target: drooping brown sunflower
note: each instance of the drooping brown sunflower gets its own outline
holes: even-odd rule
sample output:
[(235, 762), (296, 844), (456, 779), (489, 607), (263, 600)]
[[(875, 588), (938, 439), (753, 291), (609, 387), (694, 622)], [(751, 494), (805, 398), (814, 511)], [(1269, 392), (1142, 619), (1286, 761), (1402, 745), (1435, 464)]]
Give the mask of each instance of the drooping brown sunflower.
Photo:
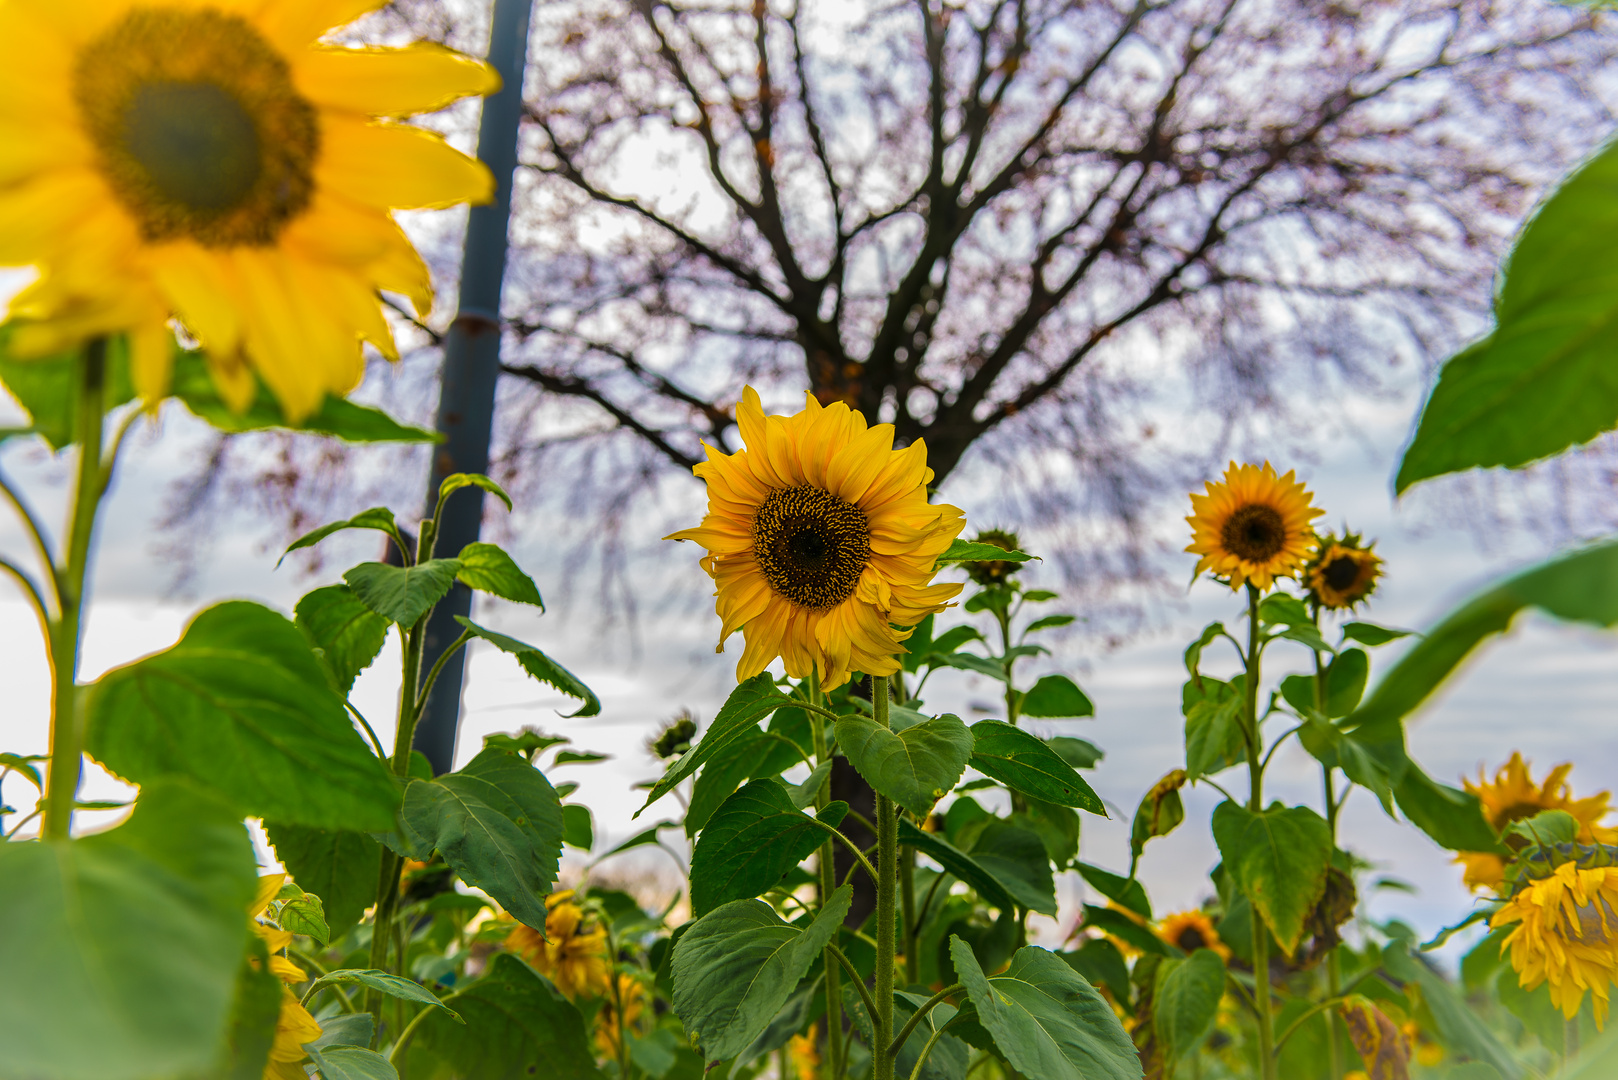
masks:
[(1194, 574), (1207, 570), (1236, 589), (1249, 582), (1261, 591), (1270, 589), (1277, 577), (1295, 577), (1317, 545), (1310, 522), (1325, 511), (1312, 506), (1311, 495), (1291, 471), (1279, 477), (1267, 461), (1261, 466), (1231, 463), (1220, 482), (1206, 482), (1206, 494), (1190, 494), (1194, 514), (1186, 518), (1193, 531), (1193, 542), (1184, 550), (1201, 556)]
[[(1552, 770), (1542, 783), (1535, 783), (1528, 763), (1515, 751), (1506, 764), (1499, 768), (1491, 780), (1481, 768), (1477, 781), (1462, 777), (1464, 788), (1479, 798), (1486, 820), (1499, 833), (1514, 822), (1530, 818), (1544, 810), (1562, 810), (1571, 815), (1578, 824), (1577, 842), (1584, 844), (1618, 844), (1618, 830), (1601, 823), (1612, 812), (1610, 792), (1602, 791), (1584, 798), (1574, 798), (1568, 779), (1573, 763), (1563, 763)], [(1505, 867), (1502, 857), (1496, 854), (1462, 852), (1455, 859), (1465, 867), (1464, 880), (1469, 889), (1497, 888), (1503, 883)]]
[(1165, 916), (1157, 928), (1157, 934), (1163, 940), (1190, 954), (1201, 948), (1211, 949), (1228, 962), (1232, 955), (1228, 946), (1223, 943), (1208, 915), (1200, 910), (1189, 910)]
[(902, 450), (893, 450), (894, 427), (888, 423), (869, 427), (863, 417), (839, 402), (824, 407), (810, 394), (804, 410), (792, 416), (765, 416), (757, 393), (749, 386), (735, 412), (745, 448), (731, 455), (707, 446), (708, 459), (693, 470), (708, 484), (709, 509), (700, 526), (674, 533), (668, 538), (695, 541), (710, 552), (700, 563), (716, 582), (716, 610), (722, 620), (720, 651), (729, 635), (741, 629), (747, 643), (736, 669), (739, 681), (755, 676), (780, 656), (790, 677), (803, 679), (815, 672), (827, 691), (849, 680), (853, 671), (882, 676), (898, 672), (908, 630), (929, 614), (942, 611), (963, 586), (932, 582), (938, 559), (965, 526), (959, 508), (927, 502), (926, 448), (921, 440)]
[(1374, 542), (1367, 544), (1359, 534), (1345, 532), (1341, 538), (1328, 534), (1319, 538), (1317, 552), (1307, 565), (1303, 577), (1313, 597), (1323, 609), (1350, 610), (1370, 597), (1383, 573), (1384, 560), (1374, 552)]
[(11, 315), (22, 317), (11, 343), (20, 354), (51, 354), (98, 335), (128, 332), (135, 388), (150, 401), (167, 392), (173, 340), (167, 323), (174, 318), (202, 345), (221, 396), (238, 412), (252, 402), (257, 371), (294, 421), (316, 410), (325, 395), (352, 390), (363, 374), (362, 340), (397, 358), (377, 290), (401, 293), (424, 315), (433, 297), (426, 266), (390, 214), (396, 208), (427, 208), (487, 200), (494, 187), (487, 169), (431, 132), (395, 121), (498, 88), (498, 77), (484, 64), (427, 42), (397, 49), (336, 47), (320, 39), (382, 4), (382, 0), (74, 0), (5, 0), (0, 5), (0, 265), (35, 267), (39, 277), (12, 301)]

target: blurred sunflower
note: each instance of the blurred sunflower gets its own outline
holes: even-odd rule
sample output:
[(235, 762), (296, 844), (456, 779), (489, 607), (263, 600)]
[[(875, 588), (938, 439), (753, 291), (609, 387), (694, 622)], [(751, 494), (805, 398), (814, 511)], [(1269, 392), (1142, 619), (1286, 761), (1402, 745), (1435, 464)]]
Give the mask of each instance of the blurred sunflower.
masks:
[(1346, 532), (1341, 538), (1328, 534), (1319, 538), (1317, 553), (1306, 566), (1303, 579), (1313, 597), (1324, 609), (1349, 610), (1367, 599), (1375, 590), (1378, 581), (1383, 575), (1384, 562), (1374, 551), (1374, 543), (1366, 544), (1360, 535)]
[(1559, 865), (1550, 876), (1530, 882), (1493, 915), (1489, 923), (1495, 928), (1517, 924), (1502, 942), (1523, 989), (1532, 991), (1549, 982), (1551, 1000), (1569, 1020), (1578, 1015), (1586, 990), (1593, 994), (1596, 1027), (1602, 1028), (1608, 1015), (1610, 986), (1618, 977), (1618, 868), (1580, 869), (1574, 862)]
[(303, 1045), (319, 1038), (323, 1028), (304, 1007), (289, 987), (305, 981), (307, 974), (281, 954), (293, 937), (292, 933), (260, 920), (288, 878), (285, 873), (264, 875), (259, 878), (258, 891), (249, 912), (249, 920), (254, 933), (263, 940), (269, 953), (269, 970), (285, 983), (275, 1032), (263, 1075), (263, 1080), (308, 1080), (301, 1063), (308, 1057)]
[[(964, 563), (963, 567), (973, 582), (986, 587), (1001, 584), (1019, 569), (1019, 564), (1013, 561), (998, 561), (991, 561)], [(1001, 529), (987, 529), (979, 532), (973, 539), (974, 543), (987, 544), (1009, 551), (1020, 551), (1020, 542), (1016, 533)]]
[(293, 420), (310, 414), (326, 396), (351, 391), (363, 375), (362, 339), (398, 358), (377, 290), (400, 292), (425, 316), (433, 297), (427, 269), (389, 211), (488, 201), (494, 184), (486, 168), (428, 131), (392, 121), (499, 88), (492, 68), (436, 45), (353, 49), (318, 44), (323, 35), (380, 6), (381, 0), (288, 0), (273, 4), (196, 0), (154, 6), (122, 0), (67, 5), (46, 0), (7, 0), (0, 16), (0, 265), (34, 266), (40, 276), (13, 301), (14, 348), (22, 354), (48, 355), (93, 336), (129, 331), (135, 387), (151, 402), (166, 393), (173, 342), (167, 323), (173, 318), (202, 345), (221, 396), (238, 412), (252, 402), (256, 370)]
[(1202, 948), (1212, 949), (1227, 963), (1231, 960), (1231, 950), (1221, 940), (1212, 922), (1206, 914), (1198, 909), (1166, 915), (1159, 924), (1156, 932), (1161, 939), (1181, 949), (1188, 954)]
[(564, 890), (548, 896), (545, 935), (519, 923), (505, 939), (505, 947), (550, 979), (564, 996), (571, 1000), (605, 995), (609, 987), (608, 935), (606, 929), (588, 917), (583, 908), (573, 901), (574, 891)]
[[(1599, 824), (1611, 811), (1609, 792), (1602, 791), (1583, 799), (1574, 799), (1567, 779), (1573, 763), (1558, 765), (1539, 785), (1534, 781), (1530, 769), (1519, 752), (1514, 752), (1509, 761), (1496, 772), (1492, 781), (1481, 768), (1477, 783), (1463, 777), (1463, 786), (1480, 800), (1486, 821), (1499, 833), (1514, 822), (1529, 818), (1546, 809), (1564, 810), (1579, 823), (1578, 843), (1618, 844), (1618, 830)], [(1505, 863), (1500, 855), (1463, 852), (1455, 860), (1464, 866), (1464, 882), (1470, 889), (1498, 888), (1504, 881)]]
[(789, 1063), (796, 1080), (815, 1080), (819, 1076), (821, 1061), (818, 1045), (818, 1020), (802, 1034), (791, 1037), (787, 1047)]
[(928, 504), (927, 484), (932, 478), (922, 440), (895, 452), (893, 425), (868, 426), (863, 416), (839, 402), (824, 407), (810, 394), (805, 409), (790, 417), (764, 415), (758, 394), (749, 386), (735, 412), (746, 449), (728, 455), (707, 446), (708, 459), (693, 471), (708, 484), (709, 506), (701, 526), (671, 534), (670, 539), (698, 541), (709, 553), (700, 563), (716, 582), (716, 612), (722, 617), (721, 651), (727, 637), (741, 628), (747, 643), (737, 667), (738, 681), (759, 674), (779, 655), (789, 676), (803, 680), (815, 671), (827, 691), (848, 681), (854, 671), (883, 676), (898, 671), (909, 629), (929, 614), (942, 611), (963, 586), (931, 583), (938, 559), (965, 526), (962, 512), (954, 506)]
[(1268, 462), (1261, 466), (1231, 463), (1220, 482), (1206, 482), (1206, 494), (1190, 494), (1194, 514), (1186, 518), (1193, 530), (1193, 542), (1184, 550), (1201, 555), (1193, 576), (1208, 570), (1235, 589), (1249, 582), (1261, 591), (1271, 588), (1276, 578), (1296, 576), (1318, 544), (1310, 522), (1325, 511), (1312, 506), (1312, 497), (1292, 471), (1279, 477)]
[(618, 986), (617, 997), (608, 989), (604, 991), (603, 1003), (597, 1015), (595, 1039), (597, 1047), (606, 1055), (616, 1059), (619, 1052), (618, 1036), (619, 1026), (617, 1010), (619, 996), (623, 1003), (623, 1027), (633, 1035), (635, 1025), (645, 1011), (645, 990), (640, 980), (629, 974), (620, 972), (617, 978)]

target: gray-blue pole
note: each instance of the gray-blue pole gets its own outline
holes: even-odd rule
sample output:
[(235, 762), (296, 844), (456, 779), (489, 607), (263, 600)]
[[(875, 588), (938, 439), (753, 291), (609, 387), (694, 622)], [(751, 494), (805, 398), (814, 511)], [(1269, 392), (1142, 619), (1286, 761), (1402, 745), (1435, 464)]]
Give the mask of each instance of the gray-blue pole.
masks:
[[(494, 0), (488, 60), (501, 76), (502, 89), (483, 101), (477, 154), (495, 176), (496, 188), (492, 203), (471, 208), (464, 246), (458, 312), (443, 342), (444, 358), (436, 428), (445, 438), (436, 448), (426, 498), (426, 513), (433, 511), (440, 482), (449, 474), (487, 472), (496, 387), (499, 376), (501, 336), (500, 311), (519, 128), (523, 111), (522, 93), (532, 0)], [(461, 704), (464, 652), (446, 663), (430, 696), (414, 738), (414, 746), (426, 756), (439, 775), (452, 769)], [(479, 537), (484, 500), (482, 489), (466, 487), (451, 497), (445, 509), (436, 550), (440, 556), (452, 556)], [(469, 614), (472, 593), (458, 582), (428, 621), (422, 670), (426, 672), (461, 631), (453, 616)]]

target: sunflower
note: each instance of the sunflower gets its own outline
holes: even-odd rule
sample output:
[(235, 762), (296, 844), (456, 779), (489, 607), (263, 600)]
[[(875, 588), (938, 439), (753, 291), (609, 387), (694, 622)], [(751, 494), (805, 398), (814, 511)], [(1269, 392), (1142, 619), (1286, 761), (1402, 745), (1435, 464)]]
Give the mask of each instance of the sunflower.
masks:
[[(1520, 752), (1514, 752), (1509, 761), (1497, 771), (1492, 782), (1481, 769), (1476, 784), (1469, 778), (1461, 778), (1466, 790), (1479, 797), (1485, 818), (1496, 832), (1503, 832), (1508, 825), (1551, 809), (1566, 811), (1580, 825), (1576, 840), (1585, 844), (1618, 844), (1618, 830), (1599, 824), (1611, 812), (1610, 793), (1603, 791), (1582, 799), (1573, 798), (1567, 779), (1573, 763), (1565, 763), (1554, 768), (1541, 784), (1536, 784)], [(1485, 887), (1498, 889), (1503, 882), (1505, 865), (1501, 856), (1490, 853), (1462, 852), (1455, 860), (1463, 865), (1465, 885), (1474, 890)]]
[(505, 939), (505, 946), (553, 981), (559, 991), (570, 1000), (582, 997), (597, 997), (606, 994), (610, 984), (607, 930), (597, 922), (587, 919), (584, 909), (572, 900), (573, 890), (564, 890), (547, 897), (547, 916), (544, 936), (525, 925), (518, 924)]
[(392, 121), (498, 88), (498, 78), (487, 65), (426, 42), (395, 50), (320, 45), (323, 35), (382, 5), (380, 0), (176, 0), (172, 2), (5, 0), (0, 18), (0, 265), (34, 266), (40, 275), (11, 305), (21, 319), (11, 343), (20, 354), (46, 355), (95, 336), (128, 331), (135, 387), (151, 402), (168, 390), (172, 318), (203, 346), (220, 395), (239, 412), (253, 400), (256, 370), (293, 420), (313, 412), (326, 395), (352, 391), (363, 375), (362, 339), (398, 358), (377, 290), (402, 293), (424, 316), (433, 301), (428, 270), (389, 212), (488, 200), (494, 187), (487, 169), (426, 130)]
[(1201, 910), (1191, 910), (1168, 915), (1159, 923), (1156, 932), (1162, 940), (1179, 948), (1188, 954), (1202, 948), (1211, 949), (1227, 962), (1231, 959), (1231, 950), (1222, 941), (1209, 917)]
[(1492, 916), (1491, 927), (1516, 926), (1502, 943), (1523, 988), (1531, 992), (1548, 981), (1551, 1000), (1569, 1020), (1577, 1015), (1587, 989), (1593, 996), (1597, 1028), (1603, 1028), (1608, 1011), (1610, 986), (1618, 977), (1618, 868), (1581, 869), (1570, 861), (1557, 867), (1548, 877), (1530, 882)]
[(617, 976), (618, 989), (617, 996), (606, 991), (602, 1006), (597, 1014), (595, 1038), (597, 1047), (609, 1057), (616, 1058), (619, 1052), (619, 1026), (617, 1013), (618, 999), (622, 999), (624, 1012), (623, 1027), (634, 1038), (634, 1026), (645, 1012), (645, 989), (640, 980), (629, 974), (621, 972)]
[(818, 1020), (802, 1034), (792, 1036), (787, 1047), (789, 1061), (792, 1074), (797, 1080), (816, 1080), (820, 1072), (821, 1058), (818, 1046)]
[(1346, 532), (1340, 539), (1330, 534), (1319, 538), (1317, 552), (1304, 569), (1303, 580), (1310, 590), (1311, 595), (1324, 609), (1349, 610), (1368, 598), (1383, 575), (1383, 561), (1374, 551), (1374, 542), (1366, 545), (1360, 535)]
[(1310, 522), (1325, 511), (1312, 506), (1311, 495), (1291, 471), (1279, 478), (1268, 462), (1261, 466), (1231, 463), (1220, 482), (1206, 482), (1206, 494), (1190, 494), (1194, 514), (1186, 518), (1193, 530), (1193, 542), (1184, 550), (1201, 555), (1193, 576), (1209, 569), (1235, 589), (1248, 582), (1261, 590), (1269, 590), (1275, 578), (1296, 576), (1317, 544)]
[(815, 671), (827, 691), (849, 680), (853, 671), (882, 676), (898, 672), (902, 643), (922, 618), (943, 610), (963, 586), (931, 583), (937, 560), (961, 531), (965, 518), (956, 506), (928, 504), (926, 486), (932, 478), (922, 440), (895, 452), (893, 425), (868, 426), (863, 416), (839, 402), (824, 407), (810, 394), (804, 410), (790, 417), (764, 415), (757, 392), (748, 387), (735, 413), (746, 449), (728, 455), (707, 446), (708, 459), (693, 471), (708, 484), (709, 509), (700, 526), (674, 533), (668, 538), (698, 541), (709, 553), (700, 564), (716, 581), (716, 610), (723, 622), (719, 651), (730, 634), (743, 629), (746, 645), (737, 668), (738, 681), (759, 674), (779, 655), (789, 676), (803, 680)]
[(256, 896), (249, 910), (249, 921), (253, 932), (263, 940), (269, 953), (269, 969), (285, 984), (273, 1039), (262, 1080), (308, 1080), (301, 1064), (308, 1057), (303, 1045), (320, 1038), (323, 1029), (288, 987), (306, 981), (307, 974), (282, 954), (294, 934), (260, 920), (269, 905), (278, 896), (288, 874), (261, 875)]

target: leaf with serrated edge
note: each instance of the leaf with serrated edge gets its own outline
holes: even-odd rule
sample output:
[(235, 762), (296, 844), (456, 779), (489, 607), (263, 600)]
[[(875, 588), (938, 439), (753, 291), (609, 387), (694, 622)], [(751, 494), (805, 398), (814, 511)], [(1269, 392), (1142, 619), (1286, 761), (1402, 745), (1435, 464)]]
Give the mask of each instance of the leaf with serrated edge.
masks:
[(1227, 871), (1270, 927), (1277, 941), (1290, 954), (1295, 950), (1303, 930), (1304, 920), (1323, 894), (1332, 848), (1331, 832), (1325, 820), (1307, 807), (1285, 807), (1277, 802), (1258, 814), (1227, 800), (1215, 808), (1211, 826)]
[(279, 860), (301, 886), (321, 897), (332, 936), (337, 939), (358, 924), (366, 909), (374, 903), (382, 848), (375, 839), (363, 833), (343, 830), (326, 830), (267, 821), (264, 828)]
[(979, 543), (957, 539), (936, 560), (940, 566), (953, 563), (992, 561), (1021, 563), (1038, 558), (1020, 551), (1005, 549), (993, 544)]
[(460, 565), (457, 575), (459, 580), (470, 588), (489, 593), (510, 601), (528, 604), (544, 609), (544, 602), (533, 580), (518, 567), (510, 555), (496, 545), (480, 542), (465, 545), (457, 557)]
[(694, 914), (700, 916), (726, 902), (760, 896), (780, 881), (781, 877), (824, 844), (828, 835), (825, 826), (836, 827), (848, 810), (846, 802), (833, 802), (812, 819), (794, 806), (787, 786), (776, 777), (752, 780), (725, 800), (703, 828), (691, 857), (691, 901)]
[(1064, 806), (1080, 808), (1104, 817), (1108, 816), (1100, 799), (1084, 779), (1053, 749), (1037, 737), (1015, 726), (992, 720), (984, 720), (972, 725), (973, 749), (970, 762), (974, 768), (1031, 797)]
[(914, 814), (923, 815), (958, 782), (973, 751), (973, 734), (957, 716), (946, 714), (896, 733), (864, 717), (843, 717), (835, 725), (837, 743), (850, 762), (875, 789)]
[(329, 523), (319, 527), (294, 540), (285, 550), (277, 563), (277, 568), (290, 553), (313, 546), (329, 536), (341, 531), (352, 529), (366, 529), (380, 531), (397, 540), (398, 535), (395, 519), (391, 510), (385, 507), (375, 507), (363, 511), (352, 518)]
[(295, 609), (295, 623), (313, 645), (321, 651), (321, 658), (338, 692), (347, 696), (357, 675), (374, 661), (386, 640), (389, 624), (387, 620), (370, 609), (345, 585), (331, 585), (314, 590), (300, 599)]
[(793, 699), (781, 693), (768, 673), (762, 673), (738, 685), (717, 713), (701, 741), (681, 755), (668, 772), (652, 789), (636, 817), (735, 739), (744, 737), (748, 728), (753, 728), (777, 709), (793, 704)]
[(411, 627), (449, 592), (460, 567), (456, 559), (434, 559), (409, 567), (397, 567), (377, 562), (361, 563), (344, 573), (344, 580), (363, 603), (378, 614), (404, 627)]
[(316, 979), (307, 992), (311, 994), (324, 987), (336, 984), (356, 984), (398, 998), (441, 1009), (457, 1020), (461, 1020), (459, 1014), (446, 1005), (428, 989), (415, 981), (375, 969), (339, 969), (327, 973)]
[(480, 626), (461, 616), (455, 616), (456, 622), (475, 637), (494, 645), (502, 651), (512, 655), (528, 675), (583, 703), (580, 709), (565, 715), (569, 718), (599, 715), (601, 703), (594, 693), (572, 673), (536, 647)]

